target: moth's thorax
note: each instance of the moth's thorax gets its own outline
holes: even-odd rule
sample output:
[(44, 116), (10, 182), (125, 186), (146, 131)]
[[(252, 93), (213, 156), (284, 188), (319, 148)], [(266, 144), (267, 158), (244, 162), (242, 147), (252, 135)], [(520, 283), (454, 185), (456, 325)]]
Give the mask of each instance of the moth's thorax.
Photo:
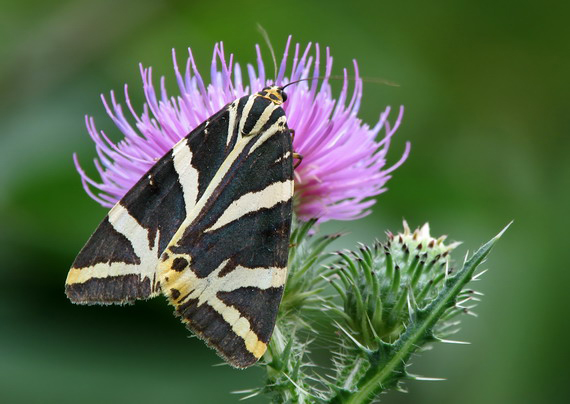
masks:
[(239, 119), (237, 127), (241, 136), (245, 138), (263, 133), (266, 139), (286, 129), (287, 120), (283, 107), (283, 103), (287, 98), (281, 87), (276, 86), (272, 87), (267, 87), (263, 90), (248, 96), (244, 96), (240, 100), (230, 104), (229, 108), (230, 120), (233, 112)]
[(267, 99), (274, 103), (275, 105), (279, 106), (285, 102), (287, 97), (283, 90), (283, 88), (279, 86), (264, 87), (266, 88), (255, 94), (255, 96)]

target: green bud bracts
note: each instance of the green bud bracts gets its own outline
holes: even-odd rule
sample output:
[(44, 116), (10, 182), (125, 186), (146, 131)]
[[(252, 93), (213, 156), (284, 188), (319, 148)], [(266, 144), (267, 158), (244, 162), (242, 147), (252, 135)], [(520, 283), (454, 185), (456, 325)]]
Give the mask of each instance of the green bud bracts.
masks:
[(443, 280), (452, 273), (450, 253), (459, 243), (444, 244), (445, 236), (436, 239), (431, 237), (428, 223), (412, 232), (404, 221), (404, 232), (394, 235), (388, 231), (386, 241), (382, 243), (378, 241), (371, 247), (360, 245), (357, 251), (338, 252), (338, 260), (331, 266), (335, 271), (336, 279), (331, 281), (342, 300), (344, 312), (349, 316), (345, 324), (352, 337), (368, 349), (374, 350), (378, 348), (379, 341), (390, 343), (398, 339), (409, 323), (411, 314), (410, 309), (426, 307), (436, 297), (443, 287)]

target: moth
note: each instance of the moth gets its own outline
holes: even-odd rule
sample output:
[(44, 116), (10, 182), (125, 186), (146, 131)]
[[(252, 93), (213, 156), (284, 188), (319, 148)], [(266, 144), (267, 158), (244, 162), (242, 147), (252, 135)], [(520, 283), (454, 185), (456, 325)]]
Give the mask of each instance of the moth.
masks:
[(294, 184), (292, 135), (282, 105), (287, 100), (283, 87), (270, 86), (257, 93), (237, 99), (224, 107), (181, 140), (149, 170), (109, 212), (73, 262), (66, 281), (65, 291), (70, 301), (80, 304), (124, 304), (164, 294), (185, 325), (211, 347), (233, 367), (244, 368), (254, 364), (265, 352), (273, 330), (286, 279)]

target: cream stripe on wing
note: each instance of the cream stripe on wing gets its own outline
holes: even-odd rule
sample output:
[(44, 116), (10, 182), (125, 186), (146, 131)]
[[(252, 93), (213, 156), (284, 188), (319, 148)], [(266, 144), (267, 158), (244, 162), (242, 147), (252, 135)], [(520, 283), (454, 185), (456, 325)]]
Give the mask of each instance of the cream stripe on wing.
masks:
[(256, 96), (250, 96), (244, 107), (240, 118), (239, 125), (238, 139), (242, 136), (243, 130), (248, 117), (253, 105), (254, 104), (256, 100)]
[[(169, 244), (176, 243), (180, 238), (187, 228), (198, 216), (217, 187), (228, 172), (237, 158), (250, 141), (253, 139), (249, 137), (243, 138), (238, 136), (238, 140), (232, 150), (228, 155), (219, 168), (206, 189), (193, 208), (193, 209), (186, 212), (186, 217)], [(161, 270), (166, 269), (163, 264), (163, 263), (160, 264)]]
[[(216, 188), (218, 187), (221, 181), (226, 175), (235, 161), (249, 143), (255, 137), (241, 137), (241, 131), (245, 123), (246, 117), (250, 110), (255, 100), (255, 96), (250, 96), (243, 110), (241, 119), (238, 124), (240, 128), (238, 134), (236, 143), (219, 168), (206, 189), (192, 210), (186, 211), (186, 218), (172, 238), (170, 244), (176, 244), (186, 229), (199, 215)], [(264, 142), (271, 136), (277, 132), (280, 128), (278, 122), (286, 122), (285, 117), (282, 117), (261, 136), (256, 141), (249, 153)], [(163, 263), (159, 263), (159, 273), (169, 269)]]
[(226, 142), (226, 146), (228, 146), (229, 145), (234, 132), (235, 121), (237, 116), (237, 102), (233, 102), (228, 109), (229, 115), (228, 126), (228, 130)]
[(232, 151), (228, 155), (219, 168), (201, 197), (196, 203), (192, 210), (186, 212), (186, 218), (173, 237), (171, 243), (174, 241), (178, 241), (186, 229), (198, 216), (204, 207), (214, 191), (219, 185), (224, 176), (225, 176), (241, 152), (249, 142), (250, 138), (239, 138)]
[(218, 219), (206, 232), (217, 230), (231, 222), (236, 220), (245, 215), (265, 208), (270, 208), (281, 202), (286, 202), (292, 197), (292, 180), (287, 180), (283, 182), (276, 182), (257, 192), (253, 192), (242, 195), (239, 199), (235, 200), (231, 204)]
[(290, 156), (290, 152), (288, 151), (283, 155), (277, 158), (274, 162), (274, 164), (276, 164), (282, 161), (282, 160), (286, 160)]
[(287, 275), (287, 267), (282, 268), (276, 267), (264, 267), (250, 268), (238, 266), (222, 277), (218, 278), (220, 285), (217, 289), (218, 291), (229, 292), (240, 288), (253, 287), (265, 290), (269, 288), (273, 288), (283, 286), (285, 283)]
[(66, 279), (66, 284), (70, 285), (77, 283), (83, 283), (94, 278), (102, 278), (129, 275), (141, 275), (141, 281), (145, 277), (149, 277), (148, 274), (142, 274), (140, 265), (133, 264), (128, 264), (120, 262), (111, 262), (109, 263), (98, 263), (90, 267), (76, 268), (71, 268)]
[(157, 241), (159, 237), (159, 230), (157, 229), (156, 239), (152, 248), (150, 246), (150, 241), (148, 235), (148, 230), (141, 226), (136, 219), (131, 216), (127, 209), (118, 202), (109, 213), (108, 219), (113, 228), (126, 237), (131, 244), (135, 253), (141, 259), (141, 267), (145, 262), (156, 260), (158, 252), (158, 245)]
[(262, 289), (283, 286), (286, 278), (287, 268), (279, 268), (275, 267), (267, 268), (248, 268), (239, 266), (227, 274), (221, 277), (219, 275), (229, 260), (225, 260), (207, 278), (198, 278), (193, 271), (186, 271), (179, 273), (179, 277), (166, 286), (177, 289), (184, 298), (176, 302), (178, 306), (188, 299), (198, 299), (197, 306), (206, 304), (213, 308), (232, 328), (233, 332), (244, 339), (246, 347), (252, 354), (259, 358), (266, 350), (266, 344), (262, 342), (251, 328), (250, 322), (235, 308), (226, 304), (217, 297), (217, 292), (231, 291), (243, 287), (256, 287)]
[(264, 290), (270, 288), (284, 286), (287, 274), (287, 268), (271, 267), (262, 267), (250, 268), (238, 266), (226, 274), (220, 277), (219, 274), (225, 267), (229, 260), (225, 260), (210, 274), (204, 278), (200, 278), (192, 271), (177, 272), (171, 269), (170, 281), (166, 287), (177, 289), (185, 298), (178, 302), (179, 304), (188, 299), (198, 299), (198, 306), (215, 298), (218, 292), (227, 292), (246, 287), (255, 287)]
[(173, 152), (173, 162), (175, 170), (178, 175), (178, 179), (183, 191), (183, 197), (185, 202), (186, 214), (195, 206), (198, 193), (198, 172), (192, 165), (192, 154), (186, 138), (174, 145)]
[(108, 217), (109, 222), (115, 230), (127, 238), (136, 254), (140, 260), (140, 264), (136, 265), (121, 263), (100, 263), (93, 266), (84, 268), (81, 270), (88, 278), (93, 277), (101, 277), (134, 274), (139, 274), (143, 280), (146, 277), (152, 280), (156, 272), (156, 266), (158, 259), (160, 231), (157, 229), (152, 248), (151, 249), (148, 230), (141, 226), (136, 219), (132, 217), (125, 207), (118, 203), (110, 211)]
[(283, 128), (286, 121), (286, 117), (282, 116), (273, 124), (259, 137), (254, 145), (250, 149), (248, 153), (249, 154), (253, 153), (254, 150), (266, 141), (270, 137), (276, 134), (279, 130)]
[[(158, 246), (160, 234), (158, 229), (151, 249), (148, 235), (148, 231), (138, 223), (122, 205), (116, 204), (111, 210), (108, 216), (108, 220), (115, 230), (127, 238), (131, 244), (136, 255), (140, 260), (140, 264), (131, 264), (119, 262), (98, 263), (89, 267), (75, 268), (70, 269), (66, 282), (67, 284), (82, 283), (94, 278), (102, 278), (135, 274), (140, 275), (141, 279), (147, 278), (153, 281), (156, 270), (156, 266), (158, 259)], [(153, 292), (156, 288), (156, 285), (152, 285)]]
[(227, 323), (231, 325), (233, 332), (244, 340), (246, 349), (257, 358), (259, 358), (265, 353), (267, 346), (264, 342), (260, 341), (258, 336), (251, 328), (249, 320), (242, 316), (238, 310), (231, 306), (228, 306), (215, 296), (206, 303), (220, 314)]
[(272, 113), (275, 109), (275, 105), (273, 104), (269, 104), (265, 109), (248, 135), (254, 135), (260, 132), (262, 128), (270, 118)]

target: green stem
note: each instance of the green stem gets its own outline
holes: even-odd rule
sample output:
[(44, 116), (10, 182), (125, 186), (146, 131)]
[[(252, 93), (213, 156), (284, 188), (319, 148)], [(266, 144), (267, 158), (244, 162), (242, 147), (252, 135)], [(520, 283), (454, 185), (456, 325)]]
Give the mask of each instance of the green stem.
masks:
[[(267, 370), (267, 385), (271, 385), (275, 383), (283, 373), (290, 374), (292, 370), (288, 367), (288, 356), (290, 355), (292, 335), (289, 335), (289, 343), (287, 343), (287, 339), (281, 331), (280, 327), (276, 326), (269, 344), (268, 349), (265, 355), (268, 363)], [(291, 388), (285, 389), (281, 389), (277, 392), (280, 396), (281, 402), (294, 402), (305, 403), (304, 399), (299, 398), (295, 388), (292, 385)]]

